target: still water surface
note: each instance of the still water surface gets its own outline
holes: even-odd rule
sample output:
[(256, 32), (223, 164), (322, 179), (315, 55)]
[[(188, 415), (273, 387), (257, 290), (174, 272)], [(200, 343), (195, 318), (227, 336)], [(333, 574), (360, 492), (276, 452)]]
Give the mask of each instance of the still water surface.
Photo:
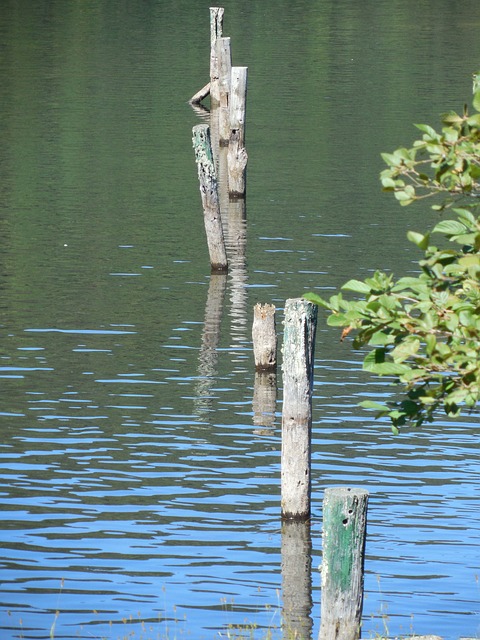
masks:
[[(460, 422), (443, 422), (392, 438), (387, 427), (357, 407), (358, 400), (390, 394), (391, 388), (361, 373), (361, 360), (320, 317), (316, 345), (313, 441), (313, 517), (311, 530), (282, 530), (279, 517), (279, 475), (281, 375), (268, 396), (275, 415), (259, 416), (250, 334), (252, 309), (257, 302), (274, 302), (281, 313), (285, 300), (314, 288), (327, 293), (350, 277), (362, 277), (372, 268), (412, 271), (415, 252), (404, 239), (409, 226), (423, 231), (426, 210), (401, 210), (379, 190), (380, 153), (413, 140), (412, 122), (436, 122), (437, 114), (468, 101), (480, 26), (478, 2), (282, 2), (225, 2), (225, 35), (231, 35), (234, 64), (249, 66), (247, 141), (249, 156), (247, 200), (239, 216), (232, 204), (227, 221), (232, 264), (228, 277), (210, 277), (190, 130), (200, 120), (186, 102), (208, 79), (209, 3), (153, 1), (127, 3), (97, 0), (36, 2), (5, 0), (0, 7), (1, 150), (0, 360), (1, 476), (2, 485), (1, 638), (48, 638), (57, 610), (55, 637), (164, 637), (213, 638), (230, 623), (279, 628), (282, 603), (292, 592), (284, 577), (289, 560), (306, 570), (298, 584), (303, 607), (300, 625), (315, 637), (318, 632), (321, 505), (324, 487), (342, 484), (362, 486), (371, 492), (366, 568), (365, 638), (378, 633), (441, 633), (447, 640), (480, 633), (479, 548), (480, 539), (478, 415)], [(303, 553), (312, 546), (312, 578)]]

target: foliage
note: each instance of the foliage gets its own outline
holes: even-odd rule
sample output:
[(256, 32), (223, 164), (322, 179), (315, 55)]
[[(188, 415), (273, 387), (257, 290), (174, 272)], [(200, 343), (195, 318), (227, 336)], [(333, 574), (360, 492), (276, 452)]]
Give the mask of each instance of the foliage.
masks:
[(343, 327), (342, 340), (352, 331), (354, 348), (370, 347), (362, 365), (365, 370), (379, 375), (392, 376), (403, 388), (402, 400), (383, 403), (368, 401), (361, 403), (364, 408), (377, 410), (377, 416), (389, 416), (395, 434), (399, 427), (407, 423), (418, 426), (427, 421), (432, 421), (438, 409), (442, 409), (450, 416), (458, 416), (461, 411), (474, 409), (480, 397), (480, 79), (478, 74), (474, 78), (473, 116), (464, 106), (462, 115), (450, 111), (442, 117), (443, 127), (439, 133), (428, 125), (415, 125), (424, 135), (409, 148), (401, 148), (390, 154), (381, 154), (388, 167), (380, 174), (384, 190), (392, 193), (402, 206), (440, 194), (442, 202), (433, 204), (433, 209), (444, 212), (448, 210), (455, 214), (435, 224), (429, 233), (409, 231), (407, 236), (423, 253), (423, 258), (418, 261), (419, 275), (397, 279), (391, 275), (380, 271), (362, 281), (352, 279), (342, 286), (342, 290), (356, 293), (355, 299), (345, 299), (341, 291), (326, 300), (314, 293), (305, 294), (307, 299), (328, 309), (331, 313), (328, 319), (328, 325)]

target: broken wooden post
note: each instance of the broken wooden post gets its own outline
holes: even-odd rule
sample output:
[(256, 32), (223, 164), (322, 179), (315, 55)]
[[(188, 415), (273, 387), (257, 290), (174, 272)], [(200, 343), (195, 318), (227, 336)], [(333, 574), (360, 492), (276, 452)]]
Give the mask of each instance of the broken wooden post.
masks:
[(321, 575), (321, 625), (318, 640), (356, 640), (360, 639), (363, 602), (364, 572), (364, 560), (367, 516), (368, 490), (343, 487), (326, 488), (323, 505), (323, 545)]
[(210, 7), (210, 93), (212, 105), (219, 102), (219, 71), (216, 44), (217, 39), (222, 36), (223, 26), (224, 8), (216, 7)]
[(263, 305), (259, 303), (254, 306), (254, 315), (252, 329), (252, 335), (255, 364), (255, 370), (260, 371), (276, 370), (277, 362), (277, 342), (275, 316), (275, 305), (269, 304)]
[(198, 104), (206, 97), (210, 94), (210, 82), (209, 82), (201, 89), (189, 100), (190, 104)]
[(226, 270), (228, 266), (219, 206), (218, 189), (215, 164), (213, 160), (209, 126), (205, 124), (200, 124), (193, 127), (193, 144), (198, 171), (198, 175), (204, 213), (204, 221), (212, 271), (221, 271)]
[(230, 89), (229, 113), (230, 125), (230, 134), (228, 150), (229, 191), (230, 197), (244, 197), (246, 189), (246, 169), (248, 157), (245, 147), (245, 123), (248, 67), (232, 67)]
[(282, 423), (281, 472), (281, 514), (283, 519), (291, 519), (304, 520), (310, 518), (311, 470), (311, 434), (314, 349), (317, 315), (317, 306), (304, 299), (291, 299), (286, 301), (285, 310), (283, 353), (283, 400)]
[(219, 75), (219, 104), (218, 108), (219, 112), (218, 116), (219, 124), (219, 140), (221, 145), (227, 146), (230, 138), (230, 125), (229, 102), (232, 66), (231, 59), (231, 51), (230, 38), (221, 37), (216, 40), (216, 51), (218, 63)]

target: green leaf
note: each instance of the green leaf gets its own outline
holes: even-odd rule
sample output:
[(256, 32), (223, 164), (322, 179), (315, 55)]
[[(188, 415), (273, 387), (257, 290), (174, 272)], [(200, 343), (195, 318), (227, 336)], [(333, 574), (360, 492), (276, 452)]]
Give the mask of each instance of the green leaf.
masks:
[(394, 339), (391, 335), (386, 333), (382, 331), (375, 331), (371, 336), (368, 342), (369, 345), (374, 346), (384, 346), (392, 343), (393, 339)]
[(357, 280), (354, 279), (350, 280), (341, 287), (342, 289), (351, 291), (364, 294), (369, 294), (371, 291), (371, 287), (364, 282)]
[(420, 249), (425, 250), (429, 247), (429, 240), (430, 234), (422, 234), (414, 231), (410, 231), (406, 234), (409, 241), (417, 245)]
[(395, 363), (401, 363), (410, 357), (417, 353), (420, 347), (420, 340), (416, 338), (411, 339), (407, 339), (402, 342), (395, 347), (392, 352), (391, 355)]
[(460, 221), (470, 228), (470, 230), (475, 230), (477, 226), (477, 220), (470, 210), (461, 208), (453, 209), (458, 216)]
[(442, 119), (443, 123), (448, 124), (461, 124), (463, 121), (462, 117), (458, 115), (455, 111), (450, 111), (444, 114), (443, 113)]
[(390, 410), (388, 406), (374, 401), (363, 401), (358, 404), (363, 408), (368, 409), (372, 409), (378, 411), (384, 412), (388, 412)]
[(437, 133), (431, 126), (423, 124), (415, 124), (414, 126), (425, 133), (430, 139), (434, 139), (436, 140), (439, 136)]
[(476, 253), (478, 254), (468, 254), (459, 259), (459, 264), (464, 267), (468, 268), (469, 267), (476, 267), (480, 266), (480, 254)]
[(403, 188), (405, 189), (395, 191), (394, 194), (395, 198), (399, 201), (401, 205), (405, 206), (413, 202), (415, 198), (415, 191), (412, 185), (408, 185)]
[(315, 293), (309, 292), (305, 294), (304, 293), (303, 298), (319, 306), (326, 307), (324, 308), (330, 309), (330, 305), (328, 301), (325, 300)]
[(363, 370), (378, 374), (379, 375), (389, 375), (396, 376), (408, 372), (411, 368), (408, 366), (403, 364), (399, 364), (389, 361), (385, 361), (385, 351), (382, 349), (375, 349), (366, 356), (363, 363)]
[(480, 90), (476, 90), (478, 91), (475, 91), (473, 99), (473, 106), (477, 112), (480, 112)]
[(387, 153), (381, 153), (381, 156), (385, 163), (390, 166), (394, 166), (397, 164), (398, 160), (393, 154)]
[(388, 189), (389, 190), (393, 189), (397, 186), (397, 182), (390, 176), (388, 175), (384, 175), (382, 176), (381, 177), (381, 182), (384, 189)]
[(330, 326), (345, 326), (349, 324), (349, 323), (344, 314), (342, 313), (337, 313), (330, 315), (327, 320), (327, 324)]
[(456, 220), (445, 220), (440, 222), (434, 227), (433, 232), (444, 233), (448, 235), (452, 235), (463, 234), (468, 231), (467, 227), (462, 223)]
[(466, 121), (469, 126), (474, 127), (480, 127), (480, 113), (478, 113), (474, 115), (469, 117)]

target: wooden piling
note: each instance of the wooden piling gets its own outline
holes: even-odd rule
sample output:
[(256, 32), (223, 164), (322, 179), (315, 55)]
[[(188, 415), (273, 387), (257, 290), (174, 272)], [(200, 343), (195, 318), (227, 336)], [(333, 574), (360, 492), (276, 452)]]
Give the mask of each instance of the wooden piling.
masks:
[(245, 129), (248, 67), (232, 67), (230, 89), (229, 111), (230, 127), (230, 133), (228, 151), (229, 191), (231, 197), (244, 197), (246, 189), (246, 169), (248, 158), (247, 152), (245, 146)]
[(219, 70), (216, 45), (216, 40), (222, 36), (223, 26), (224, 8), (218, 7), (210, 7), (210, 93), (212, 105), (219, 102)]
[(216, 40), (216, 53), (218, 62), (219, 82), (219, 111), (218, 115), (219, 125), (219, 140), (221, 145), (228, 146), (230, 135), (230, 125), (229, 102), (232, 69), (231, 54), (231, 49), (230, 38), (221, 37)]
[(252, 329), (252, 335), (255, 366), (256, 371), (272, 371), (276, 369), (277, 363), (277, 341), (275, 317), (275, 305), (258, 303), (254, 307), (254, 315)]
[(228, 267), (220, 211), (216, 170), (212, 152), (209, 126), (205, 124), (200, 124), (193, 127), (193, 144), (197, 166), (204, 214), (204, 221), (212, 271), (225, 271)]
[(323, 505), (323, 546), (321, 576), (321, 625), (318, 640), (359, 640), (361, 631), (361, 621), (363, 604), (364, 564), (368, 495), (368, 490), (343, 487), (326, 488)]
[(281, 515), (283, 519), (304, 520), (310, 518), (311, 470), (311, 435), (314, 347), (317, 316), (317, 306), (303, 299), (291, 299), (286, 301), (285, 310), (283, 353), (283, 400), (282, 423), (281, 480)]

